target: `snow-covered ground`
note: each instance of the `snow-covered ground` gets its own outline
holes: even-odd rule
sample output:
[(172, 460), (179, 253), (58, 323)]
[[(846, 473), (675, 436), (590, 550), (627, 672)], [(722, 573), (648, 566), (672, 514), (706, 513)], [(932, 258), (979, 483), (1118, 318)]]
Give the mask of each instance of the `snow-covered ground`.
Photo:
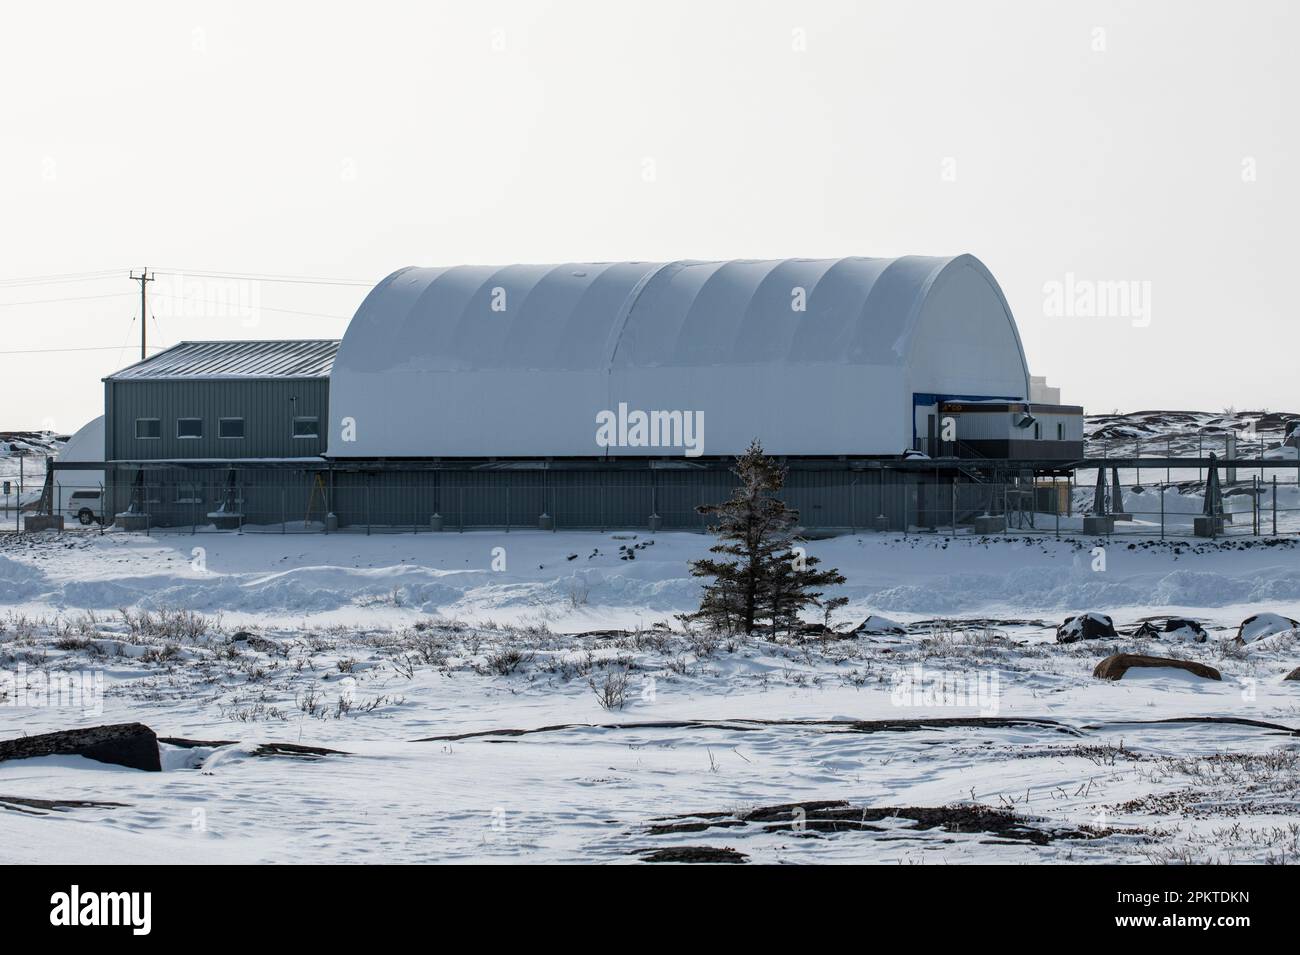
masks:
[[(727, 640), (683, 632), (673, 615), (694, 608), (698, 590), (686, 567), (711, 541), (697, 534), (491, 533), (396, 535), (120, 534), (78, 533), (0, 537), (0, 669), (30, 681), (68, 673), (103, 683), (89, 707), (0, 704), (0, 739), (79, 726), (140, 721), (164, 736), (206, 741), (193, 749), (164, 743), (164, 772), (150, 774), (67, 756), (0, 762), (0, 860), (19, 861), (638, 861), (657, 849), (733, 849), (755, 862), (1294, 861), (1300, 854), (1297, 736), (1247, 722), (1151, 722), (1206, 717), (1300, 726), (1300, 682), (1282, 679), (1300, 663), (1300, 639), (1290, 632), (1242, 646), (1232, 641), (1242, 620), (1259, 612), (1300, 612), (1300, 566), (1294, 541), (1114, 542), (1098, 553), (1095, 540), (868, 535), (809, 542), (808, 551), (845, 573), (850, 604), (830, 622), (842, 630), (874, 613), (901, 623), (906, 632), (811, 640)], [(1057, 645), (1054, 626), (1085, 610), (1109, 614), (1123, 635), (1149, 616), (1198, 618), (1210, 632), (1205, 644), (1123, 637)], [(1222, 671), (1218, 682), (1167, 669), (1132, 671), (1116, 684), (1091, 677), (1096, 662), (1118, 650), (1198, 660)], [(46, 812), (4, 811), (4, 796), (123, 803)], [(302, 743), (346, 752), (317, 758), (252, 755), (259, 742)]]
[(0, 431), (0, 481), (9, 483), (9, 495), (0, 494), (0, 532), (15, 529), (18, 508), (33, 505), (39, 498), (45, 481), (46, 459), (51, 456), (57, 456), (66, 442), (66, 437), (50, 432)]

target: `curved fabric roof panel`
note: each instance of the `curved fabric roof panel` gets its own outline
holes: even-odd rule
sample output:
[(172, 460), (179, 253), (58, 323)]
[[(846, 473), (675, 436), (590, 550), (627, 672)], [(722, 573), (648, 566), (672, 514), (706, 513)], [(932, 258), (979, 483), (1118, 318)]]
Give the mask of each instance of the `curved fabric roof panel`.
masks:
[[(56, 458), (61, 462), (103, 462), (105, 454), (104, 417), (101, 415), (84, 425), (70, 437)], [(55, 484), (64, 490), (65, 507), (67, 496), (74, 491), (101, 488), (104, 483), (103, 471), (68, 470), (64, 471), (55, 470)]]
[[(1024, 399), (1028, 374), (1015, 322), (995, 280), (977, 258), (957, 257), (649, 263), (597, 263), (401, 269), (380, 282), (358, 309), (340, 345), (331, 376), (330, 457), (472, 457), (736, 454), (758, 436), (770, 452), (782, 454), (897, 454), (912, 443), (914, 393)], [(703, 439), (689, 450), (679, 442), (643, 443), (635, 425), (637, 412), (693, 415)], [(598, 428), (607, 413), (631, 426), (611, 436)]]

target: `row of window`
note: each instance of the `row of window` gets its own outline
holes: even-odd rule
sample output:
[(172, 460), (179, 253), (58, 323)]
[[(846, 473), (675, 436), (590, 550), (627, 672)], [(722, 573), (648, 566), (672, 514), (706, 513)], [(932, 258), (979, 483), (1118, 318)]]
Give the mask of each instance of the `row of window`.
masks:
[[(217, 437), (224, 439), (243, 439), (246, 435), (244, 417), (223, 417), (218, 419)], [(204, 435), (204, 420), (200, 418), (176, 418), (176, 439), (201, 439)], [(319, 422), (317, 417), (304, 417), (294, 417), (292, 427), (292, 437), (297, 438), (313, 439), (319, 437)], [(160, 439), (162, 435), (161, 418), (136, 418), (135, 423), (135, 437), (142, 440), (153, 439)]]

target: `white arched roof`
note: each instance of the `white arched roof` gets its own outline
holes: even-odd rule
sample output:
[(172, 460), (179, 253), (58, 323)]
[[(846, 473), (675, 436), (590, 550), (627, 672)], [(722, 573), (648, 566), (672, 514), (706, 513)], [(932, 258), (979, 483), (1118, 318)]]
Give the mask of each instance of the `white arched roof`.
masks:
[[(543, 266), (405, 268), (384, 279), (361, 304), (342, 341), (331, 374), (331, 457), (473, 456), (589, 456), (607, 453), (596, 441), (596, 414), (626, 403), (629, 410), (703, 412), (706, 455), (735, 454), (757, 435), (773, 454), (895, 454), (911, 443), (911, 392), (934, 392), (966, 396), (1027, 397), (1027, 369), (1013, 318), (994, 279), (974, 256), (649, 263), (589, 263)], [(673, 454), (673, 449), (613, 447), (610, 454)], [(342, 418), (355, 420), (355, 441), (340, 441)]]

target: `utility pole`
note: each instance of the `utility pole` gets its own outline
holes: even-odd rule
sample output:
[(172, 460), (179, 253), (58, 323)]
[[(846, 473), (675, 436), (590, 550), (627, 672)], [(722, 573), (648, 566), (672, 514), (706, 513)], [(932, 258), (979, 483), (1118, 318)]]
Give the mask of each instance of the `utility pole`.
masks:
[(140, 281), (141, 293), (141, 309), (140, 313), (141, 327), (141, 361), (147, 357), (146, 346), (147, 320), (147, 283), (155, 280), (154, 275), (149, 274), (146, 266), (138, 276), (132, 272), (129, 276), (131, 280)]

